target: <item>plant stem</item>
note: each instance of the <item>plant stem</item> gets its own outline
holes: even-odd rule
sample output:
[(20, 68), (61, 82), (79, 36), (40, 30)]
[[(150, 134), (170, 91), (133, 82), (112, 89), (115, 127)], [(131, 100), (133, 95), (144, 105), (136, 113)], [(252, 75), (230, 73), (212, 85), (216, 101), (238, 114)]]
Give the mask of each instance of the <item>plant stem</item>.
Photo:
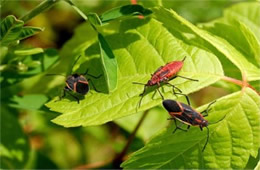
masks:
[(75, 5), (71, 0), (65, 0), (65, 2), (69, 3), (79, 15), (87, 21), (88, 19), (88, 17), (76, 6)]
[(55, 4), (61, 0), (46, 0), (44, 1), (38, 5), (38, 6), (22, 17), (20, 19), (24, 21), (24, 23), (26, 23), (37, 15), (45, 11), (51, 7)]
[(229, 82), (236, 84), (242, 87), (242, 88), (249, 87), (250, 88), (260, 95), (260, 92), (259, 92), (247, 82), (244, 76), (243, 77), (243, 81), (232, 78), (231, 77), (223, 76), (222, 79)]
[(114, 168), (120, 169), (120, 165), (123, 161), (127, 151), (129, 149), (130, 145), (134, 139), (138, 129), (139, 129), (144, 120), (146, 116), (149, 112), (149, 110), (146, 110), (143, 114), (141, 118), (137, 124), (135, 128), (128, 139), (128, 140), (125, 146), (121, 152), (112, 159), (110, 159), (103, 161), (89, 164), (85, 165), (81, 165), (73, 169), (88, 169), (99, 168), (109, 164), (112, 162), (113, 162)]
[(124, 148), (121, 152), (121, 153), (116, 156), (113, 161), (114, 168), (120, 168), (120, 165), (123, 161), (123, 159), (126, 153), (130, 146), (130, 145), (134, 139), (137, 132), (137, 131), (141, 125), (144, 120), (146, 116), (149, 112), (149, 110), (146, 110), (143, 114), (141, 118), (135, 128), (134, 131), (133, 131), (128, 139), (128, 140)]

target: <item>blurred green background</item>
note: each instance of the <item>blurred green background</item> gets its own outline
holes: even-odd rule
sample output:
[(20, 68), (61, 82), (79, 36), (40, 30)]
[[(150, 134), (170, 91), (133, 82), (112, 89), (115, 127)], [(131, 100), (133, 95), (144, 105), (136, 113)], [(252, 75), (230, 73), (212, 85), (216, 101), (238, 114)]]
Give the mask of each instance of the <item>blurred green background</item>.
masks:
[[(29, 144), (19, 145), (16, 143), (10, 143), (10, 145), (16, 145), (18, 150), (29, 150), (24, 155), (20, 155), (23, 159), (26, 168), (73, 168), (88, 164), (99, 162), (104, 163), (98, 168), (113, 168), (112, 163), (105, 162), (121, 151), (125, 145), (131, 132), (143, 114), (138, 114), (99, 126), (93, 127), (64, 128), (49, 121), (58, 115), (49, 111), (43, 104), (47, 102), (53, 96), (52, 93), (58, 89), (54, 89), (47, 94), (33, 94), (38, 89), (32, 86), (37, 80), (31, 78), (31, 81), (21, 82), (9, 87), (1, 88), (1, 141), (10, 141), (18, 135), (25, 140), (29, 140)], [(63, 1), (57, 4), (50, 9), (32, 19), (27, 25), (42, 27), (46, 29), (39, 34), (22, 41), (22, 46), (27, 47), (53, 48), (59, 51), (63, 46), (73, 35), (74, 30), (84, 21), (73, 8)], [(221, 16), (224, 9), (232, 5), (242, 1), (218, 0), (193, 0), (188, 1), (172, 0), (140, 0), (136, 3), (148, 8), (160, 5), (172, 9), (185, 18), (195, 24), (207, 22)], [(138, 132), (128, 151), (130, 153), (144, 146), (144, 143), (153, 135), (168, 124), (166, 120), (168, 116), (166, 112), (158, 106), (150, 111)], [(124, 0), (74, 0), (73, 2), (85, 13), (93, 12), (100, 14), (114, 7), (130, 4), (136, 1)], [(16, 0), (12, 1), (6, 0), (1, 0), (1, 20), (8, 15), (14, 15), (18, 18), (24, 15), (38, 5), (42, 1), (34, 0)], [(228, 93), (216, 87), (209, 87), (191, 95), (193, 104), (196, 106)], [(215, 94), (208, 97), (208, 91), (216, 90)], [(0, 146), (2, 155), (9, 155)], [(5, 138), (8, 134), (14, 132), (9, 139)], [(162, 123), (153, 124), (154, 120)], [(146, 131), (152, 127), (153, 131)], [(162, 111), (162, 115), (157, 113)], [(18, 126), (9, 126), (10, 124)], [(17, 162), (18, 167), (20, 162)], [(25, 96), (23, 94), (30, 94)]]

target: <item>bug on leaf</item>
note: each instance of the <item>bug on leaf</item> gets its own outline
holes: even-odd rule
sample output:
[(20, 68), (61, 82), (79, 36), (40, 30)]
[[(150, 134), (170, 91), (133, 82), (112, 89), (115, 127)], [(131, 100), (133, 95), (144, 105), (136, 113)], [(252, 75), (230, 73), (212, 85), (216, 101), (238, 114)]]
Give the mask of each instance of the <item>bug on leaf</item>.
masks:
[[(174, 133), (175, 133), (177, 129), (184, 131), (187, 131), (190, 127), (191, 126), (198, 126), (201, 130), (202, 131), (204, 127), (207, 128), (207, 137), (206, 142), (203, 147), (202, 152), (205, 149), (209, 139), (209, 130), (208, 125), (209, 125), (208, 121), (204, 119), (208, 114), (208, 113), (210, 110), (210, 106), (216, 102), (217, 101), (214, 101), (208, 105), (208, 106), (204, 111), (200, 112), (199, 112), (192, 108), (190, 106), (183, 103), (168, 99), (166, 100), (164, 100), (163, 103), (164, 108), (168, 111), (171, 117), (169, 120), (174, 120), (175, 125), (176, 127), (173, 132)], [(183, 129), (180, 127), (184, 124), (188, 125), (187, 128), (188, 129)], [(176, 120), (178, 120), (183, 123), (182, 124), (178, 126)], [(217, 122), (210, 124), (214, 124), (224, 119), (223, 117), (222, 119)], [(205, 113), (205, 115), (202, 114)]]
[[(85, 77), (86, 75), (93, 78), (97, 79), (101, 77), (101, 75), (97, 76), (92, 75), (88, 73), (88, 68), (84, 74), (80, 74), (76, 73), (69, 75), (66, 79), (66, 86), (64, 87), (62, 96), (60, 96), (60, 100), (66, 96), (66, 92), (67, 93), (75, 99), (79, 104), (79, 98), (71, 93), (70, 93), (71, 91), (75, 93), (77, 93), (81, 95), (86, 95), (89, 91), (90, 90), (89, 85), (89, 81), (93, 87), (96, 92), (97, 90), (94, 85), (91, 79), (86, 79)], [(79, 56), (76, 60), (72, 67), (72, 69), (77, 62), (81, 56)], [(47, 76), (54, 75), (59, 75), (61, 74), (47, 74)], [(64, 75), (60, 75), (62, 76), (64, 76)]]
[[(137, 82), (133, 82), (133, 84), (137, 84), (144, 85), (144, 89), (142, 93), (140, 94), (141, 98), (138, 105), (139, 107), (141, 106), (141, 102), (148, 87), (157, 85), (157, 87), (155, 93), (158, 91), (162, 99), (164, 99), (164, 98), (159, 89), (161, 86), (161, 84), (166, 84), (172, 86), (173, 90), (173, 94), (175, 95), (177, 94), (185, 96), (188, 103), (189, 105), (190, 103), (187, 95), (183, 94), (181, 90), (174, 85), (169, 83), (169, 81), (174, 79), (178, 77), (193, 81), (197, 81), (199, 80), (189, 78), (182, 76), (176, 74), (182, 69), (186, 56), (185, 56), (182, 61), (174, 61), (170, 62), (163, 66), (162, 66), (155, 71), (151, 76), (150, 80), (145, 84)], [(175, 89), (178, 91), (177, 93), (175, 90)]]

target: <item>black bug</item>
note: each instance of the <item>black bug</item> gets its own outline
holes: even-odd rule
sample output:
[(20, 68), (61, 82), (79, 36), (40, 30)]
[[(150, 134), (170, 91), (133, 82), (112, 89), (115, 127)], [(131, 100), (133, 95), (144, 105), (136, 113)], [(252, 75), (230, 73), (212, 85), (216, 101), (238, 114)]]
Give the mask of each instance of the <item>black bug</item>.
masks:
[[(174, 120), (175, 125), (176, 127), (173, 132), (174, 133), (175, 133), (177, 129), (184, 131), (187, 131), (190, 127), (191, 126), (198, 126), (201, 130), (202, 131), (205, 126), (207, 129), (207, 138), (203, 148), (202, 151), (205, 149), (209, 139), (209, 130), (208, 125), (209, 125), (208, 121), (204, 119), (208, 114), (208, 113), (210, 110), (210, 106), (216, 102), (217, 101), (214, 101), (208, 105), (208, 106), (204, 111), (200, 112), (199, 112), (192, 108), (190, 106), (183, 103), (168, 99), (166, 100), (164, 100), (163, 103), (164, 108), (168, 111), (171, 116), (172, 117), (168, 119), (170, 120)], [(180, 127), (184, 124), (188, 125), (187, 128), (188, 129), (183, 129)], [(177, 124), (176, 119), (183, 123), (179, 126)], [(224, 119), (223, 117), (222, 119), (217, 122), (210, 124), (214, 124)], [(205, 113), (204, 115), (202, 114)]]
[[(79, 104), (79, 98), (71, 93), (70, 93), (71, 91), (75, 93), (81, 94), (82, 95), (86, 95), (89, 91), (90, 90), (89, 85), (89, 81), (93, 87), (95, 91), (98, 91), (95, 87), (91, 79), (86, 79), (85, 77), (86, 75), (93, 78), (97, 79), (101, 77), (101, 75), (97, 76), (94, 76), (88, 73), (88, 69), (84, 74), (80, 74), (76, 73), (73, 74), (68, 76), (66, 80), (66, 86), (64, 87), (62, 96), (60, 96), (60, 100), (66, 96), (66, 92), (67, 93), (75, 99), (76, 99)], [(72, 67), (72, 69), (77, 62), (81, 56), (79, 56), (76, 60)], [(60, 74), (47, 74), (47, 76), (55, 75), (59, 75)], [(62, 76), (64, 76), (65, 75), (60, 75)]]

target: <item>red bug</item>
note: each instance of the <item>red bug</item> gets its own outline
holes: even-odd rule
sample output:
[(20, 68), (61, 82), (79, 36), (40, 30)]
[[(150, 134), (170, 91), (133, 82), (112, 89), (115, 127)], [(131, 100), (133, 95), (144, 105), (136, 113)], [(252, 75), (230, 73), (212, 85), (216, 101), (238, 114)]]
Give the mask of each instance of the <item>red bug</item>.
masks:
[[(174, 85), (169, 83), (169, 81), (174, 79), (178, 77), (184, 78), (193, 81), (199, 81), (197, 80), (185, 77), (176, 74), (182, 69), (184, 62), (184, 61), (186, 58), (186, 56), (185, 56), (182, 61), (174, 61), (170, 62), (163, 66), (162, 66), (156, 70), (153, 74), (150, 75), (152, 76), (149, 81), (145, 84), (136, 82), (132, 82), (135, 84), (139, 84), (144, 85), (144, 89), (142, 93), (140, 94), (141, 98), (139, 102), (139, 107), (140, 107), (142, 99), (143, 99), (144, 95), (146, 92), (147, 87), (157, 85), (156, 91), (154, 92), (158, 91), (163, 100), (164, 98), (159, 89), (161, 85), (161, 84), (165, 84), (169, 85), (173, 87), (173, 91), (174, 95), (178, 94), (183, 95), (185, 96), (188, 103), (189, 104), (190, 104), (189, 100), (187, 96), (188, 95), (183, 94), (181, 90)], [(175, 88), (176, 89), (180, 92), (179, 93), (175, 92)]]
[[(208, 125), (209, 125), (208, 121), (204, 119), (208, 114), (208, 113), (210, 110), (210, 106), (216, 102), (217, 101), (214, 101), (208, 105), (208, 106), (204, 111), (200, 112), (199, 112), (192, 108), (190, 106), (183, 103), (168, 99), (166, 100), (164, 100), (163, 103), (164, 108), (168, 111), (171, 116), (172, 117), (168, 119), (170, 120), (174, 120), (176, 128), (174, 129), (173, 133), (175, 133), (177, 129), (179, 129), (183, 131), (186, 131), (191, 127), (189, 126), (198, 126), (201, 130), (202, 131), (205, 126), (207, 129), (207, 138), (203, 148), (202, 151), (205, 149), (209, 139), (209, 132)], [(182, 129), (181, 126), (184, 124), (188, 125), (187, 128), (187, 130), (186, 129)], [(177, 124), (176, 119), (180, 121), (182, 123), (179, 127)], [(223, 118), (217, 122), (210, 124), (215, 124), (224, 119), (225, 117)], [(202, 115), (202, 113), (207, 113), (204, 115)]]

